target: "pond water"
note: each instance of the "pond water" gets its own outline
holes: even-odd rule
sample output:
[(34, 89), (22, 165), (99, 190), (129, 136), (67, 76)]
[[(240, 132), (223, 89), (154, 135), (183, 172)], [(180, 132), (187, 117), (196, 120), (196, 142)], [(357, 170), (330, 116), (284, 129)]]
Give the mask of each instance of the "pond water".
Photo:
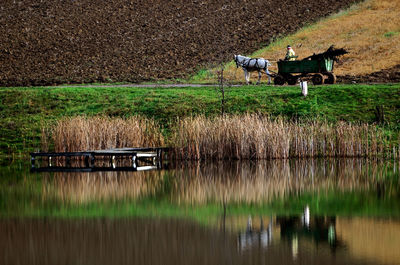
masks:
[[(107, 171), (87, 172), (36, 172), (67, 170), (58, 167), (30, 170), (30, 165), (20, 162), (2, 166), (0, 174), (0, 264), (327, 264), (400, 264), (400, 165), (398, 161), (382, 161), (359, 159), (333, 160), (281, 160), (273, 161), (173, 164), (165, 164), (163, 170), (129, 171), (129, 161), (118, 161), (112, 166), (99, 162), (94, 168), (106, 167)], [(72, 163), (73, 171), (88, 171), (86, 167)]]

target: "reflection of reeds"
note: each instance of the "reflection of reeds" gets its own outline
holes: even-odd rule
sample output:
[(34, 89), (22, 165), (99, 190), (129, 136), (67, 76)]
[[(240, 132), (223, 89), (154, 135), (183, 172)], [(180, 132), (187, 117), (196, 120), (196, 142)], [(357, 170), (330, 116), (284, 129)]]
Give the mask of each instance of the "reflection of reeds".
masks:
[(163, 196), (177, 203), (202, 204), (210, 202), (245, 203), (258, 203), (267, 202), (277, 198), (284, 198), (289, 195), (300, 194), (307, 192), (320, 192), (329, 190), (342, 191), (367, 190), (376, 185), (377, 181), (395, 168), (397, 166), (391, 167), (385, 166), (379, 162), (375, 163), (362, 159), (352, 160), (283, 160), (263, 161), (256, 163), (249, 163), (233, 162), (229, 163), (193, 164), (167, 171), (131, 172), (75, 173), (57, 173), (53, 178), (49, 178), (44, 187), (44, 194), (48, 197), (54, 196), (66, 202), (85, 203), (96, 201), (134, 199), (156, 195)]
[(76, 117), (59, 120), (56, 124), (53, 130), (52, 135), (54, 142), (54, 147), (56, 152), (63, 152), (80, 151), (112, 148), (133, 147), (156, 147), (164, 145), (164, 140), (158, 126), (153, 120), (137, 117), (131, 117), (126, 119), (95, 116), (97, 117)]
[(174, 153), (175, 157), (182, 159), (264, 159), (297, 157), (301, 158), (308, 157), (363, 157), (381, 155), (386, 151), (384, 144), (386, 140), (375, 125), (364, 124), (360, 125), (343, 122), (335, 124), (318, 121), (300, 123), (292, 121), (287, 121), (279, 118), (274, 120), (268, 117), (248, 114), (237, 116), (226, 116), (209, 119), (201, 116), (193, 118), (185, 118), (179, 121), (172, 137), (172, 142), (175, 146)]
[(240, 163), (227, 167), (216, 164), (211, 167), (194, 167), (190, 169), (177, 170), (175, 174), (175, 190), (174, 197), (178, 202), (191, 203), (223, 202), (252, 203), (268, 202), (275, 198), (283, 198), (291, 194), (301, 194), (305, 192), (315, 192), (331, 190), (346, 191), (368, 189), (374, 182), (374, 176), (382, 175), (384, 169), (375, 164), (370, 164), (364, 160), (339, 160), (325, 161), (305, 160), (276, 160), (274, 161), (266, 161), (255, 164)]
[(67, 203), (75, 203), (82, 204), (91, 202), (112, 201), (137, 198), (154, 195), (158, 188), (161, 175), (159, 171), (155, 171), (150, 174), (147, 172), (107, 172), (85, 173), (55, 173), (54, 178), (48, 179), (43, 187), (43, 193), (45, 198), (52, 198), (53, 196)]

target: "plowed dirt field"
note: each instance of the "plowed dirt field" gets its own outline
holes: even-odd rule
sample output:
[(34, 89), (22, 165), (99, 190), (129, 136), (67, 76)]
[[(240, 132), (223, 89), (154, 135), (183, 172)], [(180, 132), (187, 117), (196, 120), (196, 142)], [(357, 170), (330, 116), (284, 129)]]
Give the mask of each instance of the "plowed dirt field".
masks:
[(24, 0), (2, 0), (0, 6), (0, 86), (27, 85), (47, 85), (65, 83), (120, 81), (138, 82), (148, 80), (178, 78), (193, 72), (200, 68), (223, 61), (230, 60), (234, 53), (246, 54), (262, 47), (275, 38), (291, 33), (306, 24), (344, 8), (360, 0), (274, 0), (232, 1), (222, 0), (138, 1), (118, 0), (109, 1), (97, 0), (56, 0), (52, 1)]
[(387, 69), (380, 71), (374, 72), (368, 75), (357, 76), (353, 76), (347, 75), (338, 77), (338, 82), (343, 83), (399, 83), (400, 81), (400, 64), (389, 69)]

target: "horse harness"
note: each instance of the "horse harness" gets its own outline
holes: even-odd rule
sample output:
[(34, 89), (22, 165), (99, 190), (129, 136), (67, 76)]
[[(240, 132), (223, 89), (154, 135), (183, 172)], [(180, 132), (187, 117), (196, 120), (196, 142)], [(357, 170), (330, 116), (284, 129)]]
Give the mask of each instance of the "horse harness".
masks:
[(242, 66), (243, 67), (247, 69), (249, 68), (250, 63), (252, 60), (256, 60), (254, 67), (254, 68), (266, 70), (267, 66), (267, 62), (263, 59), (265, 63), (264, 67), (262, 69), (258, 63), (258, 60), (262, 60), (258, 58), (251, 58), (246, 61), (248, 62), (243, 63)]

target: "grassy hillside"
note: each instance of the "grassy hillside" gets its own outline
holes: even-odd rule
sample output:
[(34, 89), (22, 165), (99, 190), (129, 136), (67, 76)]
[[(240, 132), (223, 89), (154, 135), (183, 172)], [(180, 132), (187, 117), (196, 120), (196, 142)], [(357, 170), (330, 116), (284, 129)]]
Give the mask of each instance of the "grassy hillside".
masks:
[[(309, 26), (303, 28), (296, 33), (275, 41), (266, 47), (248, 56), (266, 58), (272, 61), (272, 70), (277, 71), (276, 61), (284, 58), (286, 51), (286, 47), (289, 43), (293, 47), (300, 60), (315, 53), (323, 52), (331, 45), (338, 47), (344, 47), (351, 52), (344, 56), (336, 66), (335, 73), (341, 76), (345, 75), (356, 76), (365, 75), (385, 69), (390, 69), (400, 64), (400, 1), (386, 0), (367, 0), (361, 3), (356, 4), (347, 10), (338, 13)], [(243, 74), (241, 69), (237, 69), (233, 62), (226, 67), (226, 77), (230, 80), (243, 81)], [(203, 71), (193, 78), (197, 80), (208, 81), (213, 75), (207, 75)]]
[[(0, 90), (0, 133), (1, 155), (10, 154), (26, 154), (28, 150), (34, 150), (40, 148), (40, 141), (41, 127), (49, 127), (51, 123), (63, 117), (82, 115), (103, 115), (115, 117), (127, 117), (135, 115), (141, 115), (153, 118), (167, 128), (178, 117), (202, 114), (206, 116), (214, 116), (220, 114), (221, 105), (219, 92), (214, 88), (207, 87), (195, 88), (143, 88), (121, 87), (66, 87), (38, 88), (6, 88)], [(226, 95), (225, 111), (229, 114), (250, 113), (259, 113), (287, 117), (295, 119), (322, 119), (333, 122), (340, 120), (355, 122), (374, 123), (376, 119), (376, 110), (378, 106), (384, 108), (386, 127), (396, 134), (400, 129), (400, 83), (391, 85), (339, 85), (310, 87), (308, 98), (303, 98), (298, 87), (243, 86), (227, 88)]]

